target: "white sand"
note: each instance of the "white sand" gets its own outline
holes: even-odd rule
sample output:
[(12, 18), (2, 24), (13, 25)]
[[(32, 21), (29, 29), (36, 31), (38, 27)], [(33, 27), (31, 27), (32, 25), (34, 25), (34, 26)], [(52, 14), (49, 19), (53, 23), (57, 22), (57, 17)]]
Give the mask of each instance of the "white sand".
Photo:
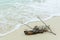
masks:
[[(0, 36), (0, 40), (60, 40), (60, 17), (54, 17), (44, 22), (48, 23), (47, 24), (48, 26), (49, 24), (54, 33), (56, 33), (56, 36), (52, 34), (47, 32), (42, 34), (33, 35), (27, 36), (24, 34), (24, 30), (26, 29), (29, 30), (29, 28), (28, 27), (24, 25), (17, 30), (5, 36), (1, 37)], [(39, 22), (33, 22), (32, 23), (28, 23), (32, 28), (33, 26), (43, 24)]]

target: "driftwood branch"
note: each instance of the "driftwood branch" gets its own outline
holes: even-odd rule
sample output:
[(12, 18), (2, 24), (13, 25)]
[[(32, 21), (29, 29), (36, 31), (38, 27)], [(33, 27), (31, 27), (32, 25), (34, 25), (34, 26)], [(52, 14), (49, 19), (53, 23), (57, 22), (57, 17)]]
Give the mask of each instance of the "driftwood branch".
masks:
[(47, 24), (38, 16), (37, 17), (44, 25), (45, 23), (45, 25), (50, 31), (49, 32), (55, 35), (57, 34), (53, 33), (53, 32)]

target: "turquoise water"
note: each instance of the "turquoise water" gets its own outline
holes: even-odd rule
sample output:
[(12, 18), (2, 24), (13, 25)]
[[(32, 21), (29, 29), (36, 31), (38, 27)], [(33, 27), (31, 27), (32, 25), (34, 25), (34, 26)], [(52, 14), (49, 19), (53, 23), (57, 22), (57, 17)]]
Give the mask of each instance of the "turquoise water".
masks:
[(4, 4), (11, 3), (17, 3), (15, 2), (22, 3), (27, 3), (34, 2), (38, 1), (36, 2), (41, 2), (41, 0), (0, 0), (0, 4)]
[[(51, 14), (55, 13), (59, 13), (59, 7), (58, 3), (59, 5), (59, 0), (0, 0), (0, 6), (1, 10), (3, 8), (14, 7), (12, 6), (19, 8), (18, 6), (26, 6), (24, 7), (30, 6), (28, 7), (32, 9), (33, 8), (35, 10), (39, 10), (44, 12), (48, 12), (48, 14), (51, 13)], [(57, 3), (57, 1), (58, 1), (58, 2)]]
[[(28, 21), (30, 21), (31, 18), (35, 18), (36, 16), (37, 15), (43, 18), (47, 18), (48, 17), (56, 15), (55, 16), (57, 15), (60, 16), (60, 12), (58, 6), (56, 6), (57, 4), (56, 0), (0, 0), (0, 23), (8, 23), (10, 21), (14, 21), (16, 23), (21, 19)], [(25, 20), (24, 16), (28, 17), (30, 18), (26, 18)]]

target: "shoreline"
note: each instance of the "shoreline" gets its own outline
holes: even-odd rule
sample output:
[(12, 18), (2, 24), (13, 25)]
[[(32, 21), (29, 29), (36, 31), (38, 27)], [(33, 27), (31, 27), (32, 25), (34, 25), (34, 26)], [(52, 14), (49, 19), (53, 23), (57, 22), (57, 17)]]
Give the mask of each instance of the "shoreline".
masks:
[[(60, 21), (60, 17), (53, 17), (53, 18), (46, 21), (45, 22), (48, 26), (50, 23), (50, 28), (52, 29), (55, 34), (56, 32), (56, 36), (53, 35), (53, 34), (46, 32), (46, 33), (34, 35), (28, 36), (25, 35), (24, 32), (25, 29), (29, 30), (29, 29), (26, 25), (22, 25), (19, 29), (11, 33), (9, 33), (9, 34), (4, 36), (0, 38), (0, 40), (41, 40), (39, 39), (44, 40), (58, 40), (56, 39), (60, 40), (60, 35), (59, 37), (60, 33), (58, 30), (60, 30), (60, 26), (59, 28), (60, 24), (59, 25)], [(28, 23), (28, 25), (30, 25), (32, 27), (36, 25), (40, 26), (39, 25), (42, 23), (38, 22), (31, 22), (33, 23)]]
[[(15, 31), (19, 29), (21, 25), (24, 25), (22, 24), (17, 24), (15, 27), (15, 28), (8, 32), (1, 34), (0, 35), (0, 36), (4, 36)], [(28, 21), (25, 23), (23, 24), (26, 24), (37, 21), (41, 21), (37, 18), (35, 18), (31, 19), (30, 21)], [(52, 16), (45, 18), (44, 21), (47, 20), (51, 19), (53, 16)], [(42, 18), (42, 20), (43, 20), (43, 19)]]

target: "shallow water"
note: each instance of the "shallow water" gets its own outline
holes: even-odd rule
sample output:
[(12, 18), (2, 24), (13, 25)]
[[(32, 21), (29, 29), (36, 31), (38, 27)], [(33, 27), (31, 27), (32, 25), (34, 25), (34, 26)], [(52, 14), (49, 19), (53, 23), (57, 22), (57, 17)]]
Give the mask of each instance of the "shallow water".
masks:
[(52, 18), (54, 16), (60, 16), (59, 6), (56, 4), (58, 4), (58, 0), (56, 3), (56, 0), (8, 0), (10, 1), (6, 0), (0, 0), (0, 30), (1, 28), (0, 32), (1, 34), (0, 35), (3, 36), (14, 31), (20, 27), (22, 22), (23, 24), (26, 23), (33, 21), (39, 21), (36, 17), (37, 15), (43, 19), (44, 20), (46, 20)]

